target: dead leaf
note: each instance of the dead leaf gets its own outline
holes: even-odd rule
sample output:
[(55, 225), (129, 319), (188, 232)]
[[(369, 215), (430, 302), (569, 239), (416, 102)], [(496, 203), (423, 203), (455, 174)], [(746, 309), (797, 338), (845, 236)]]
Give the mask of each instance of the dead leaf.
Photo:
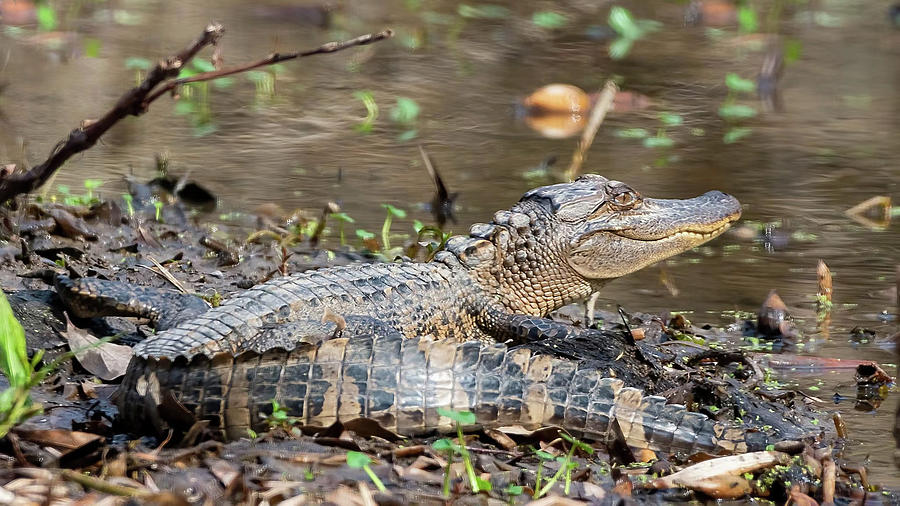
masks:
[(394, 470), (400, 478), (406, 481), (412, 481), (420, 483), (427, 483), (437, 485), (442, 484), (443, 476), (441, 473), (437, 473), (426, 471), (422, 469), (411, 467), (405, 467), (398, 465), (393, 465)]
[(82, 446), (104, 439), (99, 435), (62, 429), (36, 430), (16, 429), (15, 432), (21, 439), (43, 446), (47, 446), (55, 448), (59, 450), (65, 450), (64, 454), (68, 452), (82, 447)]
[(71, 322), (67, 320), (67, 329), (62, 334), (67, 341), (71, 350), (83, 350), (76, 353), (76, 358), (83, 368), (105, 381), (114, 380), (124, 375), (132, 355), (132, 349), (127, 346), (110, 343), (97, 344), (99, 339), (74, 326)]
[(370, 438), (374, 436), (384, 439), (391, 442), (401, 441), (403, 437), (395, 433), (384, 428), (380, 423), (373, 419), (369, 418), (361, 417), (343, 423), (344, 430), (352, 431), (362, 438)]
[(736, 499), (750, 494), (752, 490), (750, 483), (744, 478), (740, 476), (719, 475), (695, 481), (691, 483), (681, 485), (693, 490), (701, 492), (715, 499)]
[(392, 451), (394, 458), (399, 458), (420, 456), (424, 453), (425, 449), (425, 445), (414, 445), (410, 446), (402, 447), (397, 448)]
[(205, 462), (210, 471), (225, 487), (229, 487), (234, 479), (240, 476), (241, 472), (239, 468), (234, 464), (223, 459), (213, 458), (208, 458)]
[(509, 436), (498, 430), (492, 429), (485, 429), (484, 431), (487, 436), (494, 441), (497, 445), (506, 450), (515, 450), (517, 444)]
[(669, 476), (653, 480), (649, 485), (654, 488), (672, 488), (680, 486), (699, 490), (703, 487), (712, 489), (723, 486), (720, 482), (709, 482), (721, 476), (738, 476), (747, 472), (752, 472), (779, 464), (785, 464), (790, 461), (790, 456), (782, 452), (770, 451), (762, 451), (724, 457), (709, 460), (692, 465)]

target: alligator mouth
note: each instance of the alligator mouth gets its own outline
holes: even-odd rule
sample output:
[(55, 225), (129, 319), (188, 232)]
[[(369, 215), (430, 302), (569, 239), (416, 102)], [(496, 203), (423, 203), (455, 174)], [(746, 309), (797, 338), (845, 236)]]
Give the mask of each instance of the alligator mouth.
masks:
[(721, 234), (730, 227), (731, 224), (738, 219), (739, 215), (725, 220), (716, 224), (711, 224), (713, 228), (709, 228), (704, 230), (694, 229), (681, 230), (671, 234), (652, 237), (647, 235), (642, 236), (632, 233), (635, 229), (629, 229), (610, 231), (617, 236), (632, 240), (647, 242), (651, 242), (682, 239), (687, 239), (693, 241), (705, 241), (713, 238)]

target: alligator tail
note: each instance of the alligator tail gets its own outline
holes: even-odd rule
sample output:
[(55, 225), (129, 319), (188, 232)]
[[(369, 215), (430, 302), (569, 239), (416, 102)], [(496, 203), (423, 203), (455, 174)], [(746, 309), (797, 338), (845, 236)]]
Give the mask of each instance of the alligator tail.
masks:
[(168, 398), (177, 400), (197, 419), (204, 419), (227, 440), (246, 436), (249, 428), (258, 431), (266, 428), (265, 415), (272, 413), (272, 399), (305, 425), (324, 426), (361, 417), (373, 418), (389, 430), (408, 435), (452, 430), (451, 421), (437, 413), (438, 408), (473, 411), (482, 427), (520, 425), (529, 430), (548, 425), (559, 426), (579, 437), (608, 442), (620, 433), (630, 447), (670, 452), (740, 453), (766, 447), (766, 435), (712, 419), (656, 396), (646, 396), (638, 389), (624, 387), (621, 380), (605, 377), (603, 371), (587, 364), (496, 344), (405, 339), (398, 335), (378, 337), (362, 336), (332, 339), (317, 345), (302, 344), (291, 350), (278, 349), (260, 353), (202, 355), (174, 360), (136, 357), (123, 382), (119, 398), (120, 414), (133, 430), (150, 427), (161, 430), (176, 424), (173, 409), (166, 407)]

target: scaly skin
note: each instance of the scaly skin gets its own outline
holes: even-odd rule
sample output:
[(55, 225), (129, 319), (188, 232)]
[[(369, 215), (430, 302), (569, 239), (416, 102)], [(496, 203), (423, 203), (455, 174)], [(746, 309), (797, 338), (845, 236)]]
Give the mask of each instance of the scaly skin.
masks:
[(196, 317), (195, 306), (134, 292), (101, 280), (58, 281), (58, 292), (81, 317), (96, 314), (102, 305), (119, 314), (129, 311), (156, 319), (160, 329), (180, 320), (179, 324), (138, 344), (119, 398), (122, 418), (134, 424), (171, 425), (157, 405), (175, 397), (196, 416), (208, 420), (228, 438), (264, 424), (260, 416), (275, 398), (293, 415), (313, 424), (368, 415), (403, 433), (439, 428), (438, 407), (471, 409), (485, 426), (514, 420), (532, 426), (553, 422), (594, 437), (605, 437), (610, 427), (601, 420), (615, 417), (630, 446), (658, 448), (669, 446), (734, 452), (748, 449), (744, 434), (674, 406), (665, 408), (676, 413), (658, 418), (662, 400), (642, 395), (575, 362), (523, 355), (528, 352), (490, 343), (603, 334), (545, 319), (548, 312), (595, 292), (608, 281), (708, 241), (723, 232), (741, 213), (736, 199), (716, 191), (688, 200), (645, 199), (623, 184), (597, 176), (585, 176), (574, 182), (530, 190), (512, 209), (496, 213), (491, 224), (474, 224), (469, 236), (453, 237), (434, 262), (357, 265), (303, 273), (263, 283)]
[(525, 348), (511, 349), (499, 343), (436, 341), (393, 334), (379, 337), (363, 336), (332, 339), (318, 345), (302, 344), (291, 350), (276, 348), (260, 354), (248, 351), (234, 356), (228, 353), (175, 360), (137, 360), (123, 380), (122, 414), (127, 424), (152, 425), (161, 430), (168, 425), (157, 408), (170, 392), (196, 419), (207, 419), (228, 438), (246, 437), (248, 428), (263, 431), (273, 398), (304, 425), (323, 426), (360, 417), (374, 418), (385, 428), (403, 434), (419, 434), (435, 430), (451, 431), (450, 420), (437, 415), (437, 407), (473, 411), (482, 427), (520, 425), (530, 430), (553, 424), (592, 440), (609, 441), (616, 438), (613, 419), (630, 447), (666, 451), (736, 453), (765, 448), (767, 435), (716, 422), (657, 396), (644, 396), (639, 389), (625, 387), (620, 379), (604, 378), (604, 372), (583, 363), (536, 354)]

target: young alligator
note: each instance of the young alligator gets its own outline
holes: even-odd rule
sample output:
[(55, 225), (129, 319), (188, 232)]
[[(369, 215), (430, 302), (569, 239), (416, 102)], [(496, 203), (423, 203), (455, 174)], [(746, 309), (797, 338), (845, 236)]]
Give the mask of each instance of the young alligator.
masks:
[(437, 415), (437, 408), (472, 410), (482, 426), (518, 424), (528, 427), (555, 425), (601, 440), (617, 425), (630, 446), (667, 450), (740, 452), (764, 443), (764, 437), (714, 421), (656, 396), (647, 396), (586, 363), (555, 358), (505, 346), (502, 342), (604, 334), (545, 319), (548, 312), (592, 294), (607, 282), (717, 237), (741, 215), (739, 201), (716, 190), (688, 200), (645, 199), (623, 183), (588, 174), (573, 182), (529, 190), (511, 210), (496, 212), (491, 223), (472, 225), (470, 235), (453, 237), (431, 263), (382, 263), (329, 268), (275, 279), (250, 289), (209, 311), (194, 299), (93, 279), (58, 279), (57, 290), (77, 316), (124, 314), (153, 318), (161, 332), (137, 345), (119, 395), (120, 417), (135, 427), (171, 427), (178, 400), (197, 419), (206, 419), (228, 439), (263, 428), (274, 398), (292, 415), (313, 426), (364, 416), (378, 420), (386, 428), (406, 434), (446, 428), (450, 421)]

